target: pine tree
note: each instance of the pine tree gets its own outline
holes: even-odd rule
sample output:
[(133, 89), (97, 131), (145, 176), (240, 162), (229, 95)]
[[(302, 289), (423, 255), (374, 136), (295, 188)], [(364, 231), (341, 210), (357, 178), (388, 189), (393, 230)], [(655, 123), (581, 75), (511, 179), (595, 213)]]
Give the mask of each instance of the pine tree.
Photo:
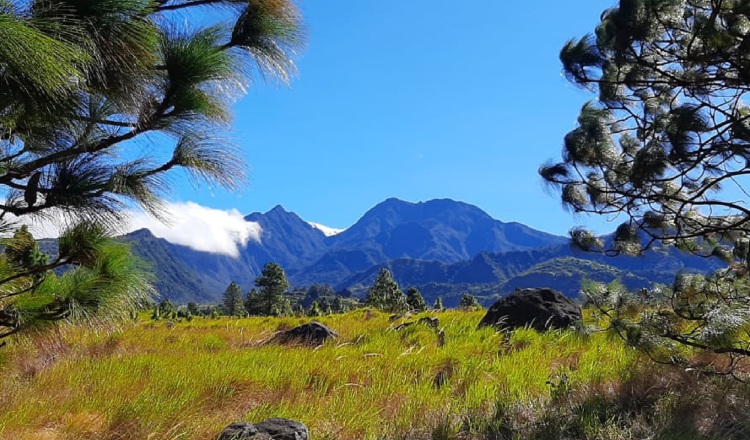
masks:
[(279, 316), (291, 314), (292, 310), (290, 301), (283, 297), (289, 285), (284, 271), (277, 263), (271, 262), (265, 265), (260, 276), (256, 278), (255, 285), (260, 289), (258, 292), (259, 298), (260, 310), (263, 315)]
[(263, 315), (263, 309), (261, 303), (260, 295), (258, 291), (254, 288), (248, 292), (245, 300), (244, 305), (246, 311), (249, 315), (254, 316)]
[(439, 295), (436, 299), (435, 303), (434, 301), (433, 309), (438, 310), (443, 310), (444, 308), (442, 299)]
[(376, 308), (386, 312), (395, 313), (400, 313), (408, 310), (409, 307), (406, 301), (406, 298), (388, 269), (381, 268), (378, 276), (373, 285), (369, 290), (365, 302), (366, 306)]
[[(690, 366), (681, 352), (686, 347), (715, 355), (708, 369), (726, 375), (735, 374), (738, 360), (750, 356), (745, 333), (750, 324), (750, 286), (748, 261), (750, 246), (750, 209), (745, 186), (750, 172), (750, 110), (746, 97), (750, 88), (747, 23), (750, 19), (750, 9), (746, 1), (687, 0), (681, 1), (622, 0), (604, 12), (594, 34), (566, 42), (559, 56), (568, 80), (596, 94), (595, 100), (582, 107), (576, 128), (564, 137), (562, 161), (542, 166), (539, 174), (559, 192), (563, 203), (573, 211), (626, 218), (607, 241), (580, 227), (570, 232), (575, 244), (586, 250), (610, 254), (638, 254), (659, 243), (706, 257), (718, 257), (731, 264), (729, 268), (710, 275), (679, 275), (672, 287), (642, 292), (627, 292), (620, 286), (597, 286), (586, 291), (619, 335), (658, 361)], [(722, 192), (728, 188), (741, 194)]]
[[(93, 322), (125, 318), (145, 304), (153, 293), (150, 276), (125, 244), (113, 240), (134, 205), (158, 218), (164, 218), (162, 197), (169, 192), (169, 173), (180, 168), (199, 182), (209, 181), (230, 189), (243, 185), (246, 173), (239, 152), (223, 136), (230, 124), (232, 102), (243, 93), (254, 72), (286, 81), (293, 70), (291, 56), (300, 43), (300, 18), (293, 4), (286, 0), (237, 2), (230, 0), (192, 1), (116, 1), (30, 0), (0, 2), (0, 229), (0, 236), (7, 236), (33, 218), (61, 219), (62, 230), (56, 259), (47, 263), (32, 245), (12, 250), (0, 259), (0, 338), (54, 321)], [(25, 230), (19, 232), (15, 239), (31, 244)], [(61, 276), (54, 275), (53, 268), (74, 267)], [(201, 11), (200, 19), (191, 22), (194, 11)], [(203, 13), (220, 9), (221, 14)]]
[(427, 305), (423, 297), (418, 289), (414, 287), (412, 287), (407, 290), (406, 296), (406, 300), (410, 310), (417, 312), (421, 312), (427, 310)]
[(322, 315), (321, 309), (319, 304), (317, 301), (313, 301), (307, 313), (308, 316), (313, 317), (317, 317)]
[(232, 281), (224, 292), (222, 305), (225, 313), (230, 316), (242, 316), (246, 314), (241, 287), (236, 283)]
[(464, 309), (469, 309), (469, 310), (481, 308), (481, 306), (476, 298), (472, 295), (468, 293), (464, 293), (459, 303), (459, 308)]

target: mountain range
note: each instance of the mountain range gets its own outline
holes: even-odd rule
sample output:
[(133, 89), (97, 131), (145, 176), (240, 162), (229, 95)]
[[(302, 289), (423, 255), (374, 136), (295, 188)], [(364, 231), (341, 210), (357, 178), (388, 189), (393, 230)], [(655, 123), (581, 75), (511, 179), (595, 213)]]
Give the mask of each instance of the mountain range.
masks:
[(571, 296), (576, 296), (583, 279), (606, 282), (620, 280), (631, 288), (646, 287), (656, 282), (668, 284), (679, 270), (705, 271), (718, 267), (717, 263), (688, 256), (672, 249), (656, 247), (640, 257), (609, 257), (577, 251), (570, 246), (568, 238), (542, 232), (519, 223), (504, 223), (491, 217), (476, 206), (447, 199), (413, 203), (391, 198), (368, 210), (355, 224), (343, 231), (335, 230), (305, 221), (296, 214), (278, 206), (265, 213), (251, 213), (244, 218), (261, 226), (260, 239), (248, 241), (241, 249), (238, 257), (197, 251), (157, 237), (144, 228), (123, 237), (132, 244), (134, 252), (152, 264), (156, 279), (156, 287), (162, 296), (178, 302), (218, 302), (229, 282), (234, 281), (249, 291), (265, 263), (276, 262), (284, 268), (293, 286), (327, 283), (339, 290), (348, 289), (356, 295), (363, 295), (381, 267), (388, 267), (402, 287), (418, 286), (428, 302), (441, 295), (447, 307), (455, 304), (463, 293), (470, 292), (487, 302), (515, 288), (534, 287), (553, 287)]

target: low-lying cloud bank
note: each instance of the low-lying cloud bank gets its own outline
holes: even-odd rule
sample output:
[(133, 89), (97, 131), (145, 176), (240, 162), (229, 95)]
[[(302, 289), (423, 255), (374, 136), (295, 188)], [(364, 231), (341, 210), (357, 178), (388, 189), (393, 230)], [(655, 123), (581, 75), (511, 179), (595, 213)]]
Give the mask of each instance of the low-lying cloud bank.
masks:
[(168, 224), (163, 223), (156, 219), (142, 212), (133, 213), (129, 231), (145, 228), (149, 229), (154, 235), (175, 244), (183, 245), (195, 250), (238, 257), (240, 252), (240, 246), (245, 246), (250, 240), (260, 242), (262, 229), (258, 223), (245, 221), (242, 214), (235, 209), (223, 210), (206, 207), (193, 202), (166, 203)]
[[(260, 242), (262, 230), (258, 223), (245, 221), (242, 214), (235, 209), (223, 210), (206, 207), (193, 202), (169, 202), (164, 205), (164, 216), (169, 222), (166, 224), (141, 211), (130, 212), (130, 222), (119, 232), (123, 234), (144, 228), (148, 229), (156, 236), (172, 243), (186, 246), (194, 250), (237, 257), (240, 253), (240, 246), (244, 246), (251, 240)], [(57, 221), (49, 219), (34, 219), (25, 216), (19, 222), (27, 225), (36, 238), (57, 238), (61, 232), (62, 218)]]

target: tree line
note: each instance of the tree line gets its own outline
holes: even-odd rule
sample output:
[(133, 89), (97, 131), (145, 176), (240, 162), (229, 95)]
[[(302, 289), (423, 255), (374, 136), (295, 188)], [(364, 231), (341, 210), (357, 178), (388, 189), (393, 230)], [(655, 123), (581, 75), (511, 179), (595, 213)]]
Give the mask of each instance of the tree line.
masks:
[[(256, 279), (253, 288), (245, 294), (237, 282), (231, 282), (224, 292), (221, 303), (202, 307), (193, 302), (188, 303), (186, 307), (177, 307), (170, 301), (165, 299), (153, 308), (152, 318), (191, 318), (195, 316), (210, 316), (217, 317), (222, 315), (239, 317), (252, 316), (308, 316), (313, 317), (345, 312), (361, 307), (368, 307), (391, 313), (418, 313), (432, 309), (437, 310), (444, 309), (442, 298), (438, 297), (432, 307), (428, 306), (420, 291), (412, 286), (404, 293), (388, 269), (382, 268), (363, 301), (356, 298), (347, 290), (337, 292), (328, 284), (314, 284), (306, 288), (291, 289), (283, 268), (273, 261), (265, 265), (261, 273)], [(482, 307), (473, 295), (467, 293), (462, 296), (458, 307), (464, 309), (476, 309)]]

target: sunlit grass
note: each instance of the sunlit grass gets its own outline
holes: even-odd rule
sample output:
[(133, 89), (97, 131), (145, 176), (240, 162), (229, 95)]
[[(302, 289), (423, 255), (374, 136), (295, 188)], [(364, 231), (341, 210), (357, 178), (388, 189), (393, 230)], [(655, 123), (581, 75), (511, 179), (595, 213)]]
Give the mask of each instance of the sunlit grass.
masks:
[(97, 439), (101, 438), (158, 439), (212, 439), (225, 425), (238, 420), (259, 421), (269, 417), (287, 417), (306, 423), (316, 439), (435, 438), (440, 429), (450, 433), (472, 431), (474, 421), (490, 417), (498, 405), (549, 401), (554, 384), (564, 380), (567, 387), (596, 388), (619, 382), (628, 375), (636, 356), (619, 342), (600, 334), (584, 335), (569, 331), (553, 331), (543, 334), (524, 329), (507, 336), (490, 328), (476, 329), (483, 312), (448, 311), (436, 314), (446, 338), (442, 346), (433, 328), (417, 324), (395, 332), (387, 314), (360, 310), (346, 314), (318, 318), (341, 335), (318, 348), (264, 344), (277, 331), (309, 321), (305, 318), (194, 319), (177, 323), (143, 320), (113, 333), (97, 333), (77, 327), (19, 340), (1, 354), (4, 374), (0, 379), (0, 438)]

